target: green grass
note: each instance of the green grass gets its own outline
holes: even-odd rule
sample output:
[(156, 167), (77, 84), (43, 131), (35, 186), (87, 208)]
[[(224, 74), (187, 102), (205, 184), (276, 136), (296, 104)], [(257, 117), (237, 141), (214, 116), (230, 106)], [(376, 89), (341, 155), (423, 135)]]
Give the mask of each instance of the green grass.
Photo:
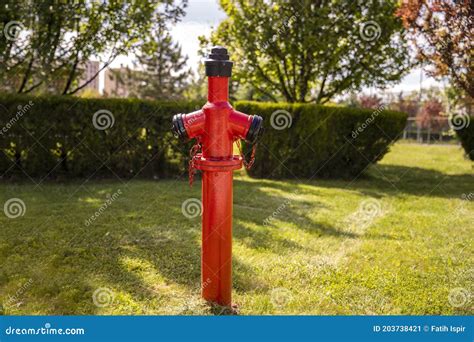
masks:
[[(473, 260), (474, 177), (472, 163), (464, 159), (460, 146), (426, 146), (398, 143), (379, 165), (372, 166), (364, 176), (354, 180), (275, 181), (250, 179), (242, 173), (236, 174), (234, 204), (234, 300), (243, 314), (473, 314), (474, 269)], [(1, 183), (0, 204), (13, 197), (22, 199), (27, 207), (24, 216), (12, 220), (2, 214), (0, 218), (0, 296), (4, 314), (205, 314), (220, 313), (218, 308), (208, 306), (200, 300), (200, 218), (188, 219), (181, 213), (181, 203), (188, 198), (201, 196), (199, 184), (191, 190), (184, 179), (176, 181), (100, 181), (57, 183), (45, 182), (36, 188), (30, 183)], [(122, 193), (89, 227), (84, 223), (118, 188)], [(96, 306), (92, 300), (94, 292), (107, 287), (108, 305)], [(451, 305), (448, 299), (450, 293), (455, 305)]]

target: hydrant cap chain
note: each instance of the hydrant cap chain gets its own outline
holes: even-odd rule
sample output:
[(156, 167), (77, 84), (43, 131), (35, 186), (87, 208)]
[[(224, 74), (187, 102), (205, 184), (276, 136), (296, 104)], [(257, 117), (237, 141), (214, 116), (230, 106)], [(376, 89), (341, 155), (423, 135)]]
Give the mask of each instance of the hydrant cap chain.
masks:
[(204, 60), (206, 71), (206, 76), (211, 77), (231, 77), (233, 62), (230, 61), (227, 49), (220, 46), (216, 46), (211, 49), (211, 53), (209, 54), (208, 58)]

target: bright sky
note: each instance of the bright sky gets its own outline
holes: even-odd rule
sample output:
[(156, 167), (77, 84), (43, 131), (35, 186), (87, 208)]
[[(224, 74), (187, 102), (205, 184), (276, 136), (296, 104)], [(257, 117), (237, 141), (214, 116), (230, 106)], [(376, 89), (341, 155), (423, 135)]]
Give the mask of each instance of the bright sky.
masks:
[[(181, 22), (172, 27), (171, 32), (173, 38), (181, 44), (183, 53), (188, 56), (188, 65), (196, 71), (200, 61), (198, 54), (199, 45), (198, 36), (203, 35), (209, 36), (213, 28), (217, 27), (220, 21), (225, 19), (226, 15), (220, 8), (217, 0), (190, 0), (186, 11), (186, 15)], [(387, 90), (389, 91), (398, 92), (402, 91), (407, 92), (420, 89), (420, 69), (415, 69), (398, 84)], [(424, 74), (422, 76), (422, 87), (427, 88), (433, 85), (440, 85), (440, 83)], [(124, 57), (118, 59), (113, 63), (113, 67), (118, 67), (121, 63), (128, 64), (129, 60)], [(376, 92), (376, 89), (366, 89), (365, 92)]]

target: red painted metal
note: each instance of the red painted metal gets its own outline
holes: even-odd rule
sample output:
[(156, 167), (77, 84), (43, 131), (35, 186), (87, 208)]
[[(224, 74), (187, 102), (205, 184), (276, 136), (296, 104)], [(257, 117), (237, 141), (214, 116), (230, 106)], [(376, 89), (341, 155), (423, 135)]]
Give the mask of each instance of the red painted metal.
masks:
[(208, 101), (201, 110), (182, 115), (176, 120), (184, 126), (183, 134), (190, 138), (196, 138), (201, 143), (202, 151), (193, 157), (193, 166), (202, 171), (202, 201), (203, 205), (202, 222), (202, 253), (201, 268), (202, 296), (205, 300), (225, 306), (231, 306), (232, 278), (232, 229), (233, 171), (242, 167), (242, 156), (233, 154), (233, 143), (238, 139), (246, 139), (255, 116), (245, 114), (234, 110), (228, 101), (229, 77), (223, 76), (208, 76)]

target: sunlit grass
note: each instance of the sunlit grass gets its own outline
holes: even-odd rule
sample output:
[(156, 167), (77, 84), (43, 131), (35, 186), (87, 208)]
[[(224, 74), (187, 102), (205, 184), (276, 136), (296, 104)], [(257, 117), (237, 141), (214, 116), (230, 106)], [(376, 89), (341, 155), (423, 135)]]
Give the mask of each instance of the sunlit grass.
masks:
[[(473, 293), (473, 202), (466, 198), (474, 196), (474, 181), (472, 163), (464, 159), (458, 146), (424, 146), (413, 144), (396, 144), (379, 165), (371, 167), (367, 174), (354, 180), (314, 180), (310, 181), (256, 180), (236, 172), (234, 204), (234, 300), (242, 314), (472, 314), (473, 301), (449, 303), (449, 293)], [(0, 204), (13, 197), (22, 199), (26, 206), (25, 215), (15, 219), (0, 216), (0, 300), (5, 314), (209, 314), (221, 312), (200, 301), (200, 218), (187, 219), (181, 212), (181, 202), (191, 197), (201, 197), (198, 183), (191, 190), (183, 176), (180, 180), (153, 181), (135, 180), (130, 182), (117, 180), (42, 184), (36, 188), (31, 184), (1, 184)], [(90, 225), (85, 224), (120, 188), (122, 194), (102, 211)]]

